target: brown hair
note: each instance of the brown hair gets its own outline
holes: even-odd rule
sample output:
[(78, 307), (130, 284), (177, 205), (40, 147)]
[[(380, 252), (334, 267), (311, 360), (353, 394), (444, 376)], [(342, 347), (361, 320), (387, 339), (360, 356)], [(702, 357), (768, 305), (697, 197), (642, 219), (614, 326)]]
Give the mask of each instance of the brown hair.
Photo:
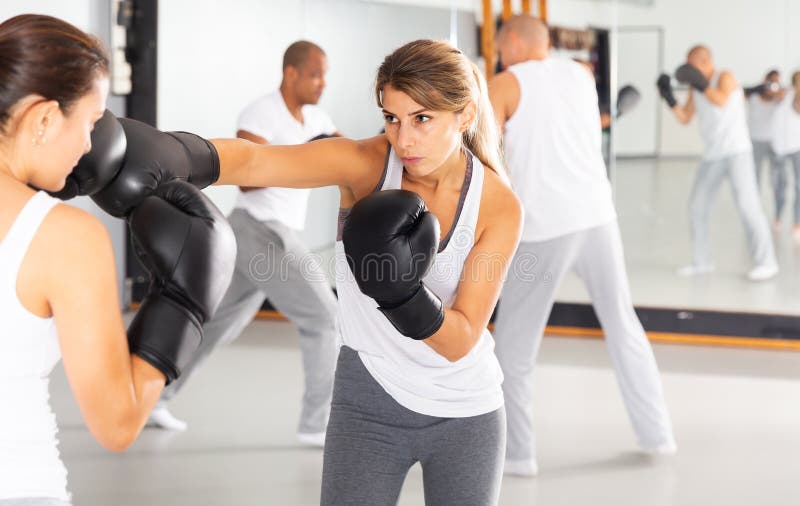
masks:
[(427, 109), (460, 113), (473, 100), (477, 106), (476, 120), (462, 135), (462, 145), (479, 158), (482, 163), (506, 179), (500, 151), (500, 144), (497, 126), (488, 96), (486, 81), (475, 64), (465, 57), (460, 50), (446, 42), (430, 40), (417, 40), (402, 46), (386, 57), (377, 72), (375, 90), (378, 106), (382, 107), (382, 93), (385, 86), (390, 85)]
[(108, 56), (99, 40), (68, 23), (53, 17), (42, 15), (25, 14), (13, 17), (0, 24), (0, 128), (4, 129), (14, 105), (22, 98), (32, 94), (39, 95), (48, 100), (55, 100), (66, 115), (74, 102), (90, 91), (98, 74), (108, 73)]

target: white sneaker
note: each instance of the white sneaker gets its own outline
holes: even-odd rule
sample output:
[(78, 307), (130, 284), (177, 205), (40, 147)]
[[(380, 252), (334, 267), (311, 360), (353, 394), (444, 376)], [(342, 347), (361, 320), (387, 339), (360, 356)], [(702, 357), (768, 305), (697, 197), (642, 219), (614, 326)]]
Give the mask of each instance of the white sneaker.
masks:
[(762, 281), (767, 280), (775, 276), (779, 272), (779, 268), (777, 264), (773, 263), (769, 264), (765, 264), (757, 266), (747, 273), (747, 278), (751, 281)]
[(314, 433), (309, 433), (297, 432), (296, 435), (297, 439), (302, 443), (306, 445), (316, 447), (323, 448), (324, 446), (326, 436), (326, 432), (322, 432)]
[(641, 451), (648, 455), (653, 456), (669, 456), (677, 454), (677, 447), (675, 442), (670, 442), (652, 447), (642, 447)]
[(691, 264), (680, 268), (676, 271), (678, 275), (684, 277), (691, 277), (706, 274), (713, 272), (715, 269), (714, 264), (698, 265)]
[(164, 403), (158, 403), (154, 408), (150, 414), (146, 426), (161, 429), (182, 432), (187, 430), (188, 424), (184, 421), (179, 419), (172, 415)]
[(538, 465), (536, 459), (522, 460), (509, 460), (505, 460), (503, 474), (508, 476), (527, 477), (535, 477), (538, 473)]

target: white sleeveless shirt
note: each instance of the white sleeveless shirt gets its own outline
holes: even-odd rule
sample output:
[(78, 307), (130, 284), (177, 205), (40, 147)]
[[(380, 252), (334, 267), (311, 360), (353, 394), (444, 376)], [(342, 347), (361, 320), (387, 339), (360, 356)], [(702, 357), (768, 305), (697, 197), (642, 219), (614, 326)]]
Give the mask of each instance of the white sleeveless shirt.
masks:
[(570, 60), (549, 58), (544, 60), (532, 60), (513, 65), (508, 69), (517, 79), (520, 90), (519, 103), (514, 113), (505, 124), (504, 135), (505, 157), (513, 187), (524, 207), (524, 225), (521, 239), (525, 242), (543, 241), (608, 223), (617, 219), (606, 168), (602, 155), (602, 131), (595, 84), (590, 74), (579, 64)]
[[(431, 416), (452, 418), (475, 416), (497, 410), (503, 405), (502, 372), (493, 351), (495, 342), (487, 328), (467, 355), (455, 362), (450, 362), (422, 341), (413, 340), (400, 334), (377, 308), (377, 303), (360, 291), (347, 264), (343, 245), (340, 236), (335, 249), (338, 299), (339, 342), (357, 351), (366, 368), (377, 382), (400, 404), (415, 412)], [(467, 172), (453, 227), (442, 240), (432, 268), (423, 280), (427, 287), (441, 299), (445, 307), (452, 307), (467, 256), (473, 247), (476, 223), (479, 215), (485, 168), (475, 156), (468, 154)], [(376, 190), (400, 189), (404, 168), (394, 151), (390, 149), (383, 177)], [(349, 210), (342, 210), (339, 217), (341, 223)]]
[(0, 243), (0, 335), (0, 405), (5, 409), (0, 414), (0, 498), (45, 497), (69, 501), (66, 485), (67, 471), (60, 459), (56, 439), (57, 428), (55, 417), (49, 406), (48, 375), (60, 358), (60, 350), (53, 318), (41, 318), (26, 310), (17, 297), (17, 279), (21, 263), (40, 225), (48, 213), (60, 201), (38, 191), (26, 204), (5, 236)]
[(772, 146), (777, 156), (780, 157), (797, 153), (800, 149), (800, 114), (794, 108), (793, 104), (795, 97), (795, 92), (791, 89), (780, 103), (773, 117), (773, 126)]
[[(730, 156), (752, 151), (752, 145), (749, 134), (746, 114), (745, 99), (743, 89), (739, 87), (731, 93), (726, 103), (721, 107), (713, 103), (701, 93), (694, 89), (694, 95), (700, 132), (705, 147), (703, 159), (708, 161), (721, 159)], [(719, 79), (719, 72), (710, 79), (710, 86), (716, 86)]]
[(754, 141), (768, 142), (772, 140), (773, 128), (773, 117), (778, 107), (778, 102), (771, 100), (764, 100), (758, 93), (754, 93), (747, 99), (748, 109), (748, 125), (751, 139)]

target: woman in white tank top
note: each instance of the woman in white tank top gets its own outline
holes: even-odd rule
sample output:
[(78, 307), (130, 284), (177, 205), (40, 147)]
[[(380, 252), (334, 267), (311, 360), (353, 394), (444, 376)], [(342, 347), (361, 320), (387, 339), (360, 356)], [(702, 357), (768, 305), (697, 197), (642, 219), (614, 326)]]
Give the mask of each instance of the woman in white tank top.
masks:
[(108, 57), (98, 41), (68, 23), (47, 16), (20, 15), (0, 24), (0, 182), (0, 391), (0, 504), (69, 505), (65, 468), (57, 450), (55, 418), (48, 404), (48, 375), (60, 357), (87, 426), (99, 443), (111, 451), (122, 451), (135, 440), (165, 384), (165, 376), (147, 362), (129, 353), (117, 292), (114, 260), (110, 240), (102, 223), (84, 211), (63, 205), (43, 192), (35, 192), (30, 186), (54, 192), (63, 188), (66, 178), (83, 154), (90, 150), (90, 133), (95, 122), (103, 115), (108, 89)]
[(419, 461), (423, 467), (426, 499), (431, 504), (487, 505), (497, 503), (505, 444), (502, 375), (493, 352), (493, 339), (486, 329), (521, 231), (521, 206), (507, 183), (499, 153), (499, 140), (484, 80), (475, 66), (457, 49), (444, 42), (420, 40), (405, 45), (387, 57), (377, 73), (376, 97), (385, 119), (386, 134), (363, 140), (332, 139), (296, 146), (264, 146), (233, 140), (213, 140), (221, 159), (220, 185), (311, 187), (339, 185), (343, 219), (355, 204), (378, 190), (402, 189), (417, 193), (440, 224), (443, 237), (431, 271), (422, 279), (423, 285), (441, 301), (443, 320), (437, 330), (422, 340), (409, 339), (378, 309), (376, 301), (361, 292), (348, 265), (343, 242), (337, 242), (337, 277), (341, 349), (325, 450), (322, 504), (395, 504), (408, 467)]

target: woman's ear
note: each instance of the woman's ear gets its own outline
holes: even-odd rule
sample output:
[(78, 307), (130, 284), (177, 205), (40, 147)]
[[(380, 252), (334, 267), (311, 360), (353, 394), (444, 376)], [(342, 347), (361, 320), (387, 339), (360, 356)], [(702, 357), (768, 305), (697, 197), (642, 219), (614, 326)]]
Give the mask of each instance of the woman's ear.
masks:
[(465, 107), (463, 111), (459, 114), (460, 126), (460, 132), (463, 133), (468, 130), (476, 119), (477, 111), (477, 106), (474, 101), (470, 101)]
[(28, 127), (35, 143), (43, 143), (47, 137), (48, 130), (51, 130), (60, 118), (61, 111), (58, 102), (54, 100), (49, 100), (41, 99), (32, 104), (26, 114), (29, 118), (30, 123)]

